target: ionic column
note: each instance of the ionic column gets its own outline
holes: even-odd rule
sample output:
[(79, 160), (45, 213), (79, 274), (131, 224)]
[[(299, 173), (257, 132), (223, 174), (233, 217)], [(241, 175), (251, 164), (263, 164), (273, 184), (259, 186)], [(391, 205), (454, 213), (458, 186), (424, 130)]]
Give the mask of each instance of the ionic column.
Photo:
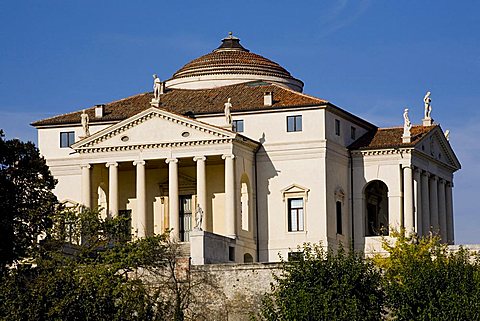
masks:
[(207, 203), (206, 180), (206, 157), (202, 156), (198, 156), (193, 158), (197, 165), (196, 167), (197, 171), (197, 202), (200, 207), (203, 211), (203, 217), (202, 226), (201, 226), (203, 230), (206, 230), (207, 222), (206, 223), (207, 214), (206, 216)]
[(449, 244), (454, 244), (454, 226), (453, 211), (452, 192), (452, 188), (453, 184), (451, 182), (447, 182), (446, 187), (446, 207), (447, 229), (447, 240)]
[(431, 229), (430, 216), (430, 208), (429, 203), (430, 205), (429, 180), (429, 173), (424, 171), (421, 176), (421, 185), (422, 207), (422, 229), (424, 234), (422, 235), (427, 235), (430, 231)]
[(179, 212), (179, 204), (178, 181), (178, 159), (170, 158), (165, 161), (169, 167), (169, 192), (168, 196), (169, 208), (169, 228), (172, 230), (170, 235), (173, 240), (179, 240), (180, 236), (179, 229), (180, 231)]
[(423, 231), (422, 220), (422, 201), (421, 178), (421, 171), (417, 167), (414, 171), (414, 185), (415, 215), (414, 213), (415, 221), (416, 232), (418, 235), (422, 235)]
[(440, 234), (442, 241), (446, 243), (447, 241), (447, 220), (446, 209), (445, 188), (445, 180), (441, 179), (439, 179), (438, 184), (438, 210), (439, 220)]
[(105, 164), (108, 169), (109, 173), (109, 184), (108, 205), (108, 212), (111, 217), (116, 217), (118, 214), (118, 163), (114, 162), (110, 162)]
[(136, 203), (137, 214), (136, 212), (137, 221), (138, 237), (145, 237), (147, 233), (146, 205), (146, 188), (145, 167), (146, 161), (140, 160), (138, 161), (134, 161), (133, 164), (136, 168)]
[(404, 193), (404, 227), (407, 234), (414, 232), (414, 225), (413, 198), (413, 194), (412, 167), (403, 167)]
[(235, 221), (235, 180), (234, 155), (223, 155), (222, 157), (225, 161), (225, 213), (226, 233), (227, 237), (236, 238)]
[(431, 224), (434, 233), (439, 233), (439, 228), (440, 228), (439, 224), (438, 201), (438, 177), (431, 174), (430, 181), (430, 216)]
[(88, 208), (92, 207), (91, 206), (91, 175), (90, 171), (91, 165), (89, 164), (85, 164), (81, 165), (81, 177), (82, 181), (81, 188), (82, 201), (82, 205)]

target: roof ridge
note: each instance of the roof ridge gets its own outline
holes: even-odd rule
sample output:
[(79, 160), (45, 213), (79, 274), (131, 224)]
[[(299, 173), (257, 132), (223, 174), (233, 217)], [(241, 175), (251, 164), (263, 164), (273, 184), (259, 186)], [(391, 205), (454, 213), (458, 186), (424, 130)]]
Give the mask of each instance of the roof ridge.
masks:
[(308, 98), (322, 101), (328, 103), (329, 101), (324, 99), (300, 92), (294, 90), (285, 86), (282, 86), (278, 84), (267, 81), (264, 81), (272, 84), (271, 85), (281, 88), (301, 96)]

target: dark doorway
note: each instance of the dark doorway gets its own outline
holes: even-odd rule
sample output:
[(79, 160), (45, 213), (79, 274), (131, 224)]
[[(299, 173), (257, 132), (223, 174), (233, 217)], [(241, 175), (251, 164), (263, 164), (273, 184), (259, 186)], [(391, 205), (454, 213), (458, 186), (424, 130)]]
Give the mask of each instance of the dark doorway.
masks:
[(192, 228), (192, 195), (181, 195), (180, 198), (180, 211), (179, 215), (180, 223), (180, 241), (185, 242), (189, 242), (189, 235)]

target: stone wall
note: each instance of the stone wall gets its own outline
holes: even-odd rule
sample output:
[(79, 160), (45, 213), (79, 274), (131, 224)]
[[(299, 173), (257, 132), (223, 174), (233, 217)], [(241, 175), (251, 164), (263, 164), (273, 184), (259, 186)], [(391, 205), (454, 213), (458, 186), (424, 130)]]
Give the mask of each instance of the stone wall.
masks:
[(265, 293), (270, 291), (274, 272), (277, 276), (280, 272), (281, 263), (248, 263), (246, 264), (217, 264), (198, 266), (191, 266), (192, 280), (198, 280), (199, 286), (193, 290), (195, 298), (197, 297), (195, 309), (208, 311), (208, 316), (205, 320), (227, 320), (231, 321), (250, 320), (251, 315), (258, 311), (262, 297)]

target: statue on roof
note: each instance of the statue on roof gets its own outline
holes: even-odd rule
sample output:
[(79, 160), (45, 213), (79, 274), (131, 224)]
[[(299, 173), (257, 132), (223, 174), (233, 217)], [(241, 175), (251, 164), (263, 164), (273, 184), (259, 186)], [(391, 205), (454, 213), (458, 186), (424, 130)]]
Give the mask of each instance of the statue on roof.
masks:
[(202, 231), (202, 225), (203, 217), (204, 213), (200, 205), (201, 204), (197, 204), (195, 212), (195, 222), (196, 220), (195, 228), (193, 229)]
[(432, 110), (431, 103), (431, 99), (430, 97), (431, 93), (432, 92), (428, 91), (425, 96), (424, 99), (424, 109), (425, 107), (424, 119), (431, 119), (431, 108)]
[(153, 89), (154, 93), (154, 100), (156, 100), (158, 101), (161, 94), (163, 94), (162, 89), (162, 83), (160, 79), (156, 74), (153, 75), (154, 81)]
[(406, 109), (405, 107), (403, 115), (404, 119), (404, 129), (402, 137), (402, 141), (405, 143), (406, 143), (410, 142), (411, 132), (410, 132), (412, 125), (412, 124), (409, 118), (408, 111), (409, 111), (407, 107)]
[(84, 108), (81, 115), (81, 124), (83, 129), (84, 135), (85, 137), (90, 135), (89, 130), (89, 117)]
[(228, 98), (227, 102), (224, 105), (224, 110), (226, 122), (227, 125), (231, 125), (232, 123), (231, 109), (232, 105), (231, 102), (231, 98)]

